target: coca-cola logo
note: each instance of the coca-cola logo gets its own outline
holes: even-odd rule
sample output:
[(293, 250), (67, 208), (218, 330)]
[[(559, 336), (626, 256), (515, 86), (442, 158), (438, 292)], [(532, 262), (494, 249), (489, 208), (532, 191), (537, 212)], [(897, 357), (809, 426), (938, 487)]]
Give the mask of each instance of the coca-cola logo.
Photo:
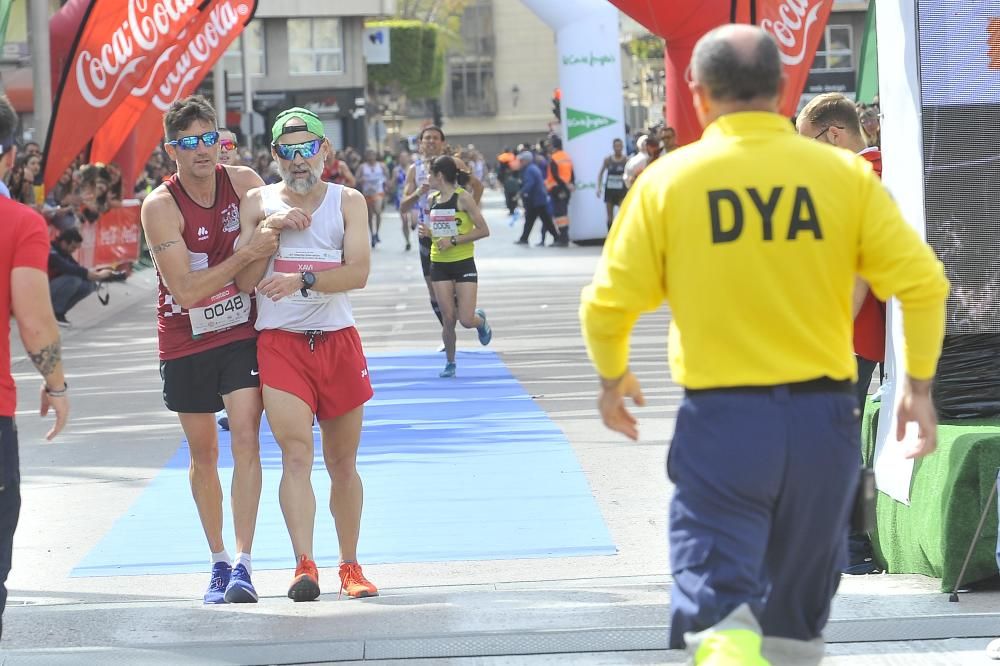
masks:
[[(196, 34), (187, 43), (187, 48), (176, 60), (173, 71), (168, 74), (153, 96), (152, 103), (158, 109), (165, 112), (173, 102), (182, 97), (189, 83), (196, 78), (202, 67), (207, 65), (221, 44), (240, 23), (240, 14), (246, 15), (249, 11), (245, 5), (235, 6), (227, 0), (212, 9), (207, 19)], [(177, 40), (183, 43), (186, 31)]]
[(801, 64), (805, 58), (811, 27), (818, 22), (818, 14), (825, 0), (783, 0), (777, 7), (775, 19), (768, 18), (761, 21), (761, 27), (773, 35), (778, 43), (782, 62), (786, 65), (793, 66)]
[(155, 51), (164, 38), (177, 32), (190, 18), (189, 11), (199, 0), (159, 0), (150, 8), (148, 0), (129, 0), (126, 19), (110, 36), (107, 42), (90, 50), (82, 50), (76, 58), (75, 71), (78, 88), (83, 99), (94, 108), (102, 108), (110, 103), (123, 83), (146, 59), (149, 54)]
[(176, 56), (181, 47), (177, 44), (173, 44), (165, 49), (159, 56), (143, 82), (139, 85), (132, 89), (130, 94), (135, 97), (141, 97), (146, 95), (159, 78), (161, 70), (169, 66)]

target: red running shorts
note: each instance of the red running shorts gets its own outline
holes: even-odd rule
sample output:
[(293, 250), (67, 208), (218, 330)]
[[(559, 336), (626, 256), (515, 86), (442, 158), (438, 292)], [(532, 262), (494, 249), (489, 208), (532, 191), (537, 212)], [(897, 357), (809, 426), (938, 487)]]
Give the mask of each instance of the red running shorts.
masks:
[(258, 362), (261, 384), (296, 396), (309, 405), (320, 421), (338, 417), (367, 402), (374, 395), (358, 331), (353, 326), (335, 331), (322, 332), (314, 336), (311, 348), (309, 334), (279, 330), (263, 330), (258, 339)]

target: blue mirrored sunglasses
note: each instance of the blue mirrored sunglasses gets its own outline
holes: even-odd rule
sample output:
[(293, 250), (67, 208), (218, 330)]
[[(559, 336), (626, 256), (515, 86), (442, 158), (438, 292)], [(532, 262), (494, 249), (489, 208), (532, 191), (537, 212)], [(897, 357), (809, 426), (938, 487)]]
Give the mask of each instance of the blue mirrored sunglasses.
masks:
[(200, 135), (184, 137), (167, 142), (167, 144), (177, 147), (183, 150), (193, 150), (197, 149), (200, 140), (207, 147), (213, 146), (218, 142), (220, 134), (218, 131), (211, 131)]
[(322, 141), (318, 139), (305, 142), (292, 144), (282, 144), (278, 143), (274, 144), (275, 151), (281, 159), (289, 161), (294, 160), (296, 153), (300, 154), (305, 159), (310, 159), (316, 156), (319, 152)]

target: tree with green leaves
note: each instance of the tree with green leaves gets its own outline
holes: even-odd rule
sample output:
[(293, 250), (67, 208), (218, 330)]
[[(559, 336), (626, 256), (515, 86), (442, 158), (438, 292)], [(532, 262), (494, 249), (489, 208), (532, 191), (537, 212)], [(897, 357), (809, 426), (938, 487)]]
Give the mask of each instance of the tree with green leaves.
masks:
[(367, 22), (368, 27), (387, 27), (390, 31), (390, 63), (386, 65), (368, 65), (368, 78), (374, 94), (387, 102), (389, 97), (402, 107), (406, 98), (435, 100), (441, 95), (444, 86), (445, 52), (461, 42), (460, 33), (462, 15), (473, 0), (398, 0), (395, 19)]
[(414, 20), (392, 20), (367, 23), (371, 27), (387, 27), (390, 31), (390, 63), (385, 65), (369, 65), (368, 70), (369, 81), (373, 84), (414, 99), (436, 98), (440, 93), (443, 82), (443, 55), (438, 46), (438, 33), (440, 29), (433, 25)]

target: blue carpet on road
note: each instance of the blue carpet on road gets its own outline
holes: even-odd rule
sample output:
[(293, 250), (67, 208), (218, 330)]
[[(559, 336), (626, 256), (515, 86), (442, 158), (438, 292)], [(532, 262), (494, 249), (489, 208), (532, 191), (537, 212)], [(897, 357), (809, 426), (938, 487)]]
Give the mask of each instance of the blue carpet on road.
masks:
[[(358, 558), (363, 564), (606, 555), (617, 552), (579, 464), (565, 436), (533, 401), (493, 352), (458, 352), (458, 377), (440, 380), (436, 375), (443, 365), (443, 354), (398, 353), (368, 357), (376, 395), (367, 406), (358, 467), (365, 486), (365, 504)], [(73, 571), (74, 577), (207, 572), (208, 550), (188, 485), (186, 441), (133, 505)], [(282, 456), (265, 422), (261, 434), (263, 489), (253, 552), (256, 569), (294, 568), (293, 555), (277, 499)], [(328, 508), (329, 486), (316, 427), (316, 452), (313, 483), (317, 499), (315, 558), (320, 566), (335, 566), (340, 558), (333, 524)], [(225, 542), (235, 556), (229, 497), (232, 463), (227, 432), (220, 432), (220, 467), (225, 497)]]

